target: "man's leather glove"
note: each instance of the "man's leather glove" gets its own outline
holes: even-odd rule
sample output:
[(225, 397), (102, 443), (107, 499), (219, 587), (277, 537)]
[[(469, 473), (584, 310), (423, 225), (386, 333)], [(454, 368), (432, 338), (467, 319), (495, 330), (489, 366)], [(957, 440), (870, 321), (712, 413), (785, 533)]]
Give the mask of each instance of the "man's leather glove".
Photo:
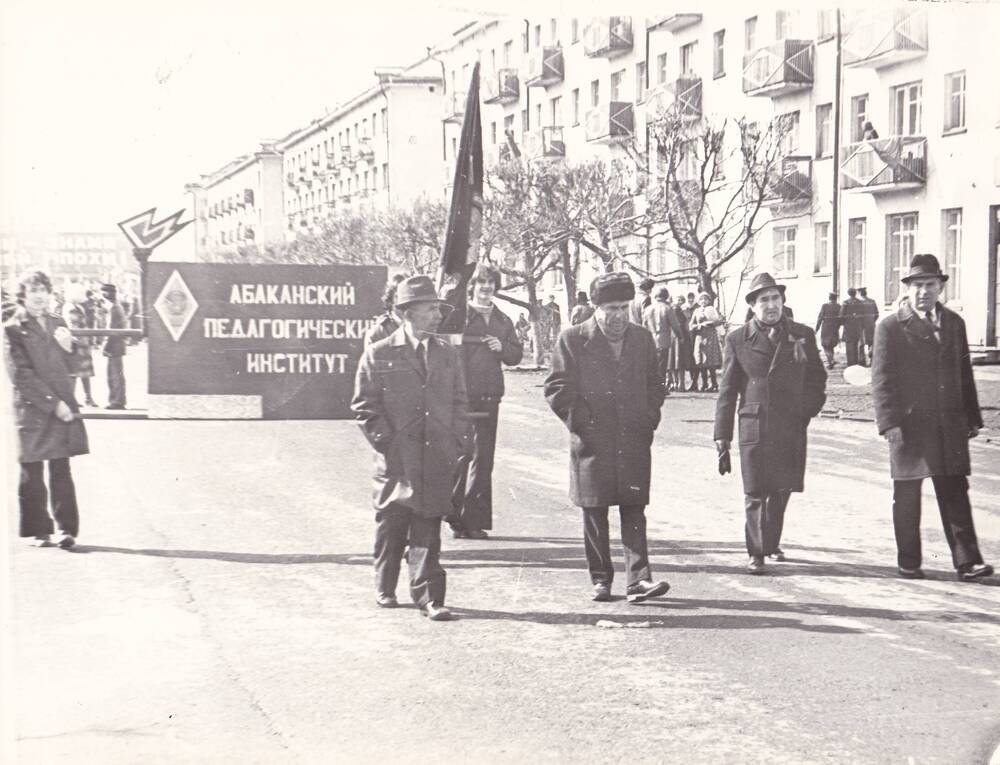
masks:
[(720, 475), (726, 475), (732, 471), (730, 452), (730, 445), (728, 441), (721, 440), (717, 440), (716, 443), (718, 455), (718, 470)]

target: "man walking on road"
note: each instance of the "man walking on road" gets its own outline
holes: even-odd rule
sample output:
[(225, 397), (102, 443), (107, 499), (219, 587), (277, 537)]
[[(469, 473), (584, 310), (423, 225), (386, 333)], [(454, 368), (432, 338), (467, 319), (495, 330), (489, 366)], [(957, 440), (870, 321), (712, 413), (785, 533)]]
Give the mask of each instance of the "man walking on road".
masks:
[(626, 273), (598, 275), (589, 286), (595, 313), (588, 321), (568, 328), (560, 335), (544, 390), (550, 407), (569, 429), (571, 442), (570, 499), (583, 509), (585, 548), (595, 601), (610, 601), (614, 569), (610, 552), (608, 505), (618, 505), (627, 572), (627, 601), (634, 603), (665, 594), (670, 589), (668, 583), (651, 581), (644, 510), (649, 501), (651, 461), (650, 448), (665, 395), (664, 382), (658, 370), (656, 348), (650, 332), (628, 320), (636, 289)]
[[(107, 382), (109, 397), (109, 402), (106, 408), (112, 410), (121, 410), (126, 408), (126, 385), (124, 371), (123, 358), (126, 352), (126, 343), (123, 337), (107, 337), (103, 349), (103, 354), (107, 359)], [(124, 311), (117, 301), (117, 288), (112, 284), (105, 284), (100, 288), (108, 311), (107, 329), (126, 329), (126, 322)]]
[(970, 581), (993, 575), (993, 568), (983, 562), (974, 528), (968, 494), (968, 477), (971, 472), (968, 440), (977, 436), (983, 424), (973, 377), (964, 320), (937, 301), (949, 276), (941, 272), (937, 258), (930, 254), (916, 254), (911, 261), (908, 274), (900, 280), (906, 285), (908, 298), (895, 313), (885, 318), (876, 328), (872, 373), (872, 388), (877, 428), (889, 443), (891, 476), (893, 480), (893, 523), (897, 547), (899, 576), (910, 579), (923, 579), (920, 530), (921, 485), (924, 478), (932, 478), (945, 533), (959, 580)]
[(879, 311), (876, 301), (868, 297), (866, 287), (858, 287), (858, 297), (863, 306), (862, 319), (862, 341), (867, 354), (869, 365), (871, 362), (875, 329), (879, 316)]
[(651, 305), (652, 301), (651, 292), (655, 285), (654, 281), (648, 277), (641, 280), (639, 283), (636, 294), (630, 306), (629, 318), (631, 322), (641, 326), (643, 323), (643, 316), (645, 309)]
[(373, 496), (377, 524), (375, 543), (376, 603), (383, 608), (398, 606), (395, 591), (404, 550), (409, 544), (410, 595), (423, 614), (436, 622), (452, 618), (445, 605), (446, 575), (439, 562), (441, 518), (450, 513), (452, 491), (459, 457), (468, 451), (469, 442), (466, 386), (456, 348), (433, 336), (441, 321), (440, 302), (430, 278), (422, 275), (408, 278), (398, 284), (395, 305), (404, 323), (397, 331), (367, 348), (358, 367), (352, 409), (376, 454)]
[(803, 491), (808, 424), (820, 411), (825, 401), (826, 372), (820, 359), (813, 330), (783, 316), (785, 288), (764, 272), (755, 277), (745, 298), (753, 310), (754, 318), (727, 336), (721, 384), (716, 410), (714, 436), (720, 456), (720, 473), (727, 464), (738, 401), (739, 435), (741, 469), (745, 496), (745, 532), (749, 574), (764, 574), (765, 557), (785, 561), (780, 545), (784, 515), (790, 493)]
[(865, 308), (864, 304), (856, 298), (857, 291), (853, 287), (848, 289), (848, 297), (841, 306), (841, 323), (843, 327), (843, 338), (846, 349), (846, 365), (851, 366), (865, 363), (863, 343), (863, 315)]
[(826, 363), (827, 369), (833, 369), (835, 365), (835, 349), (839, 342), (840, 328), (840, 308), (837, 293), (831, 292), (827, 303), (822, 306), (817, 320), (816, 331), (820, 336), (820, 343), (826, 357)]

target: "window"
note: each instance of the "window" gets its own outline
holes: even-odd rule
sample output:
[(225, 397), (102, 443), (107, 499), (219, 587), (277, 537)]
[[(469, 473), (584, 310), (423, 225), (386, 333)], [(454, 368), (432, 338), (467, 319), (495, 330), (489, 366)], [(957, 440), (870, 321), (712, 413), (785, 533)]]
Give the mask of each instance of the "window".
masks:
[(526, 53), (529, 52), (529, 35), (527, 31), (521, 33), (522, 52)]
[(965, 128), (965, 104), (966, 76), (964, 71), (945, 74), (945, 84), (944, 131), (957, 131)]
[(521, 112), (521, 128), (522, 132), (527, 132), (529, 129), (529, 113), (527, 109), (523, 109)]
[(864, 130), (864, 125), (868, 118), (868, 94), (856, 96), (851, 98), (851, 141), (856, 143), (863, 140)]
[(816, 274), (829, 273), (830, 269), (829, 259), (830, 249), (829, 235), (830, 235), (830, 222), (815, 223), (815, 243), (813, 272)]
[(578, 19), (574, 17), (571, 20), (571, 44), (576, 44), (579, 40), (579, 24)]
[(644, 98), (646, 83), (646, 64), (644, 61), (636, 64), (635, 69), (635, 102), (641, 102)]
[(789, 273), (795, 271), (795, 250), (797, 231), (797, 226), (774, 227), (774, 247), (773, 268), (776, 273)]
[(537, 48), (541, 46), (541, 32), (542, 28), (540, 24), (534, 27), (534, 46)]
[(536, 104), (535, 127), (538, 128), (542, 127), (543, 122), (542, 117), (543, 104), (540, 102)]
[(916, 250), (916, 240), (918, 217), (916, 212), (888, 215), (886, 219), (887, 241), (886, 245), (885, 292), (886, 300), (891, 303), (898, 298), (900, 287), (900, 278), (907, 272), (909, 263)]
[(944, 273), (948, 275), (947, 289), (949, 298), (956, 300), (961, 299), (960, 283), (962, 236), (962, 208), (955, 208), (942, 210), (942, 245), (941, 249), (944, 255)]
[(915, 82), (893, 88), (893, 135), (900, 136), (910, 136), (919, 135), (921, 131), (921, 118), (922, 86), (921, 82)]
[(780, 132), (780, 148), (782, 156), (790, 156), (798, 153), (799, 141), (799, 126), (800, 122), (799, 111), (794, 111), (779, 116), (778, 121), (778, 128)]
[(389, 167), (387, 163), (383, 163), (382, 168), (383, 188), (387, 190), (389, 189)]
[(794, 38), (797, 24), (797, 11), (778, 9), (775, 16), (775, 40), (782, 40)]
[(757, 46), (756, 39), (757, 17), (756, 17), (747, 18), (744, 23), (745, 39), (745, 51), (748, 52), (755, 51)]
[(551, 44), (555, 45), (558, 39), (558, 27), (556, 18), (551, 18), (550, 21), (549, 35)]
[(494, 120), (491, 124), (491, 143), (496, 146), (497, 140), (497, 124)]
[(657, 83), (660, 84), (665, 83), (667, 78), (667, 53), (662, 53), (657, 56)]
[(817, 159), (828, 157), (832, 154), (832, 104), (823, 104), (816, 107), (816, 140), (815, 155)]
[(572, 90), (571, 97), (572, 121), (573, 126), (579, 125), (580, 120), (579, 116), (580, 110), (580, 93), (578, 88)]
[[(372, 170), (372, 189), (377, 191), (378, 187), (378, 168), (374, 167)], [(329, 195), (332, 200), (333, 194), (332, 188)]]
[(458, 140), (455, 136), (451, 138), (452, 156), (453, 158), (457, 157), (458, 153)]
[(491, 63), (490, 71), (497, 71), (497, 63), (496, 50), (494, 47), (490, 52), (490, 65)]
[(362, 122), (362, 134), (365, 138), (369, 136), (368, 129), (368, 121), (365, 117)]
[(591, 82), (591, 106), (596, 107), (599, 103), (599, 80), (595, 80)]
[(611, 73), (610, 89), (610, 100), (614, 102), (619, 102), (623, 100), (622, 93), (625, 74), (625, 70), (624, 69)]
[(836, 9), (822, 9), (817, 12), (817, 40), (821, 42), (834, 38), (836, 31)]
[(561, 126), (562, 124), (561, 97), (553, 97), (550, 102), (550, 125), (555, 126)]
[(503, 45), (503, 67), (509, 67), (511, 62), (512, 51), (513, 41), (508, 39)]
[(725, 75), (724, 53), (725, 29), (714, 32), (713, 41), (713, 75), (716, 79)]
[(694, 73), (694, 59), (697, 42), (694, 41), (680, 47), (680, 69), (682, 75), (689, 75)]
[(513, 132), (514, 124), (514, 114), (504, 116), (504, 130), (505, 136), (510, 134)]

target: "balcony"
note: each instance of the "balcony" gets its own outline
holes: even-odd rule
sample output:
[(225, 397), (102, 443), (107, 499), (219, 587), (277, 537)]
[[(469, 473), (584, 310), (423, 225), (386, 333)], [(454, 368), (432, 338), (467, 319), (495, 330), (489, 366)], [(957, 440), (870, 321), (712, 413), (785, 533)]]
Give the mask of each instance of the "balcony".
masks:
[(859, 10), (846, 16), (842, 47), (844, 67), (868, 67), (879, 69), (926, 55), (928, 48), (928, 40), (926, 6), (915, 5), (876, 7)]
[(673, 83), (674, 105), (678, 116), (683, 120), (696, 120), (702, 117), (702, 78), (690, 74), (679, 78)]
[(632, 50), (634, 42), (631, 17), (615, 16), (593, 19), (586, 29), (584, 50), (586, 56), (593, 58), (610, 58), (624, 54)]
[(245, 189), (243, 193), (243, 204), (250, 206), (254, 206), (255, 202), (255, 197), (253, 189)]
[(874, 194), (918, 189), (924, 187), (926, 180), (926, 136), (895, 136), (889, 138), (864, 141), (843, 147), (840, 160), (841, 190)]
[(467, 97), (465, 91), (455, 91), (445, 95), (445, 102), (442, 117), (442, 121), (447, 122), (454, 122), (461, 123), (464, 117), (465, 102)]
[(809, 201), (812, 197), (812, 159), (808, 156), (788, 156), (782, 159), (780, 167), (774, 170), (765, 191), (764, 199), (765, 203), (793, 203)]
[(528, 60), (528, 74), (526, 80), (526, 86), (541, 86), (546, 87), (563, 81), (565, 76), (563, 52), (561, 47), (543, 47), (535, 50)]
[(483, 103), (505, 105), (519, 102), (520, 96), (518, 70), (511, 68), (498, 69), (495, 74), (486, 76), (482, 82), (482, 95)]
[(349, 145), (343, 145), (341, 152), (341, 166), (349, 168), (353, 168), (357, 161), (357, 156)]
[(296, 174), (293, 172), (288, 172), (286, 176), (287, 184), (290, 186), (296, 186)]
[(562, 127), (551, 126), (525, 133), (523, 139), (523, 155), (529, 159), (547, 159), (562, 158), (566, 156), (566, 148), (564, 140)]
[(374, 158), (374, 149), (370, 138), (364, 138), (359, 141), (358, 155), (360, 159), (368, 161)]
[(585, 120), (585, 136), (587, 141), (606, 143), (620, 142), (631, 138), (634, 133), (634, 116), (632, 102), (610, 102), (592, 109), (587, 112)]
[(743, 92), (750, 96), (766, 96), (772, 98), (809, 88), (813, 85), (813, 74), (814, 46), (811, 40), (785, 39), (745, 54), (743, 62)]
[(326, 169), (329, 171), (333, 171), (338, 167), (338, 163), (334, 156), (328, 154), (326, 161)]
[(647, 19), (647, 30), (651, 31), (655, 29), (664, 29), (672, 32), (676, 32), (701, 22), (702, 18), (702, 14), (694, 13), (681, 13), (661, 15)]

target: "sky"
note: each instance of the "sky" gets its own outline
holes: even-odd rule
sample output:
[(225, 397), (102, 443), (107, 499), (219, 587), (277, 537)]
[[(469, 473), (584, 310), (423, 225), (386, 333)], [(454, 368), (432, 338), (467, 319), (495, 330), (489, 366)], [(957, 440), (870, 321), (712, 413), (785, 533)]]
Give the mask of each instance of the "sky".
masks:
[(373, 85), (375, 67), (410, 65), (480, 11), (455, 5), (405, 4), (368, 0), (347, 13), (335, 1), (223, 2), (172, 0), (156, 12), (151, 3), (92, 0), (87, 1), (5, 0), (0, 5), (0, 230), (109, 231), (119, 221), (155, 205), (165, 214), (185, 206), (184, 184), (257, 147), (261, 140), (281, 137)]

